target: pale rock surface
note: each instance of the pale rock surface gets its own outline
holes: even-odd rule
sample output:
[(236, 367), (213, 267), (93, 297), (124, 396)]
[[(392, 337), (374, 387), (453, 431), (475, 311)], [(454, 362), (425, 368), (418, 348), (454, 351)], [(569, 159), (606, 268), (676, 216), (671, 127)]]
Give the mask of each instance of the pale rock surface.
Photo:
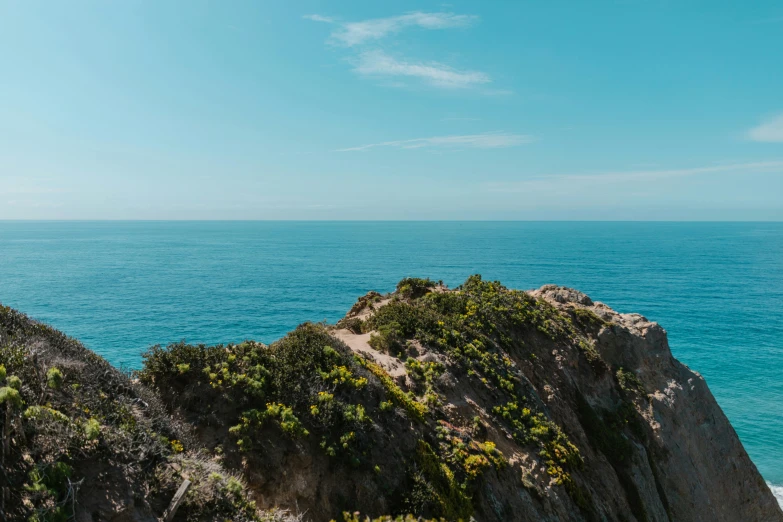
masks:
[[(556, 306), (587, 308), (610, 324), (601, 330), (596, 347), (604, 360), (611, 364), (635, 371), (648, 396), (650, 408), (645, 416), (655, 436), (648, 448), (638, 447), (639, 453), (645, 453), (654, 464), (662, 495), (657, 491), (649, 463), (639, 458), (634, 464), (633, 476), (650, 519), (675, 522), (738, 522), (743, 521), (776, 522), (783, 521), (783, 512), (743, 447), (736, 433), (711, 393), (703, 377), (675, 359), (670, 352), (665, 329), (638, 314), (621, 314), (600, 303), (594, 303), (581, 292), (551, 285), (529, 293), (534, 296), (544, 298)], [(579, 385), (583, 392), (596, 387), (586, 382)]]

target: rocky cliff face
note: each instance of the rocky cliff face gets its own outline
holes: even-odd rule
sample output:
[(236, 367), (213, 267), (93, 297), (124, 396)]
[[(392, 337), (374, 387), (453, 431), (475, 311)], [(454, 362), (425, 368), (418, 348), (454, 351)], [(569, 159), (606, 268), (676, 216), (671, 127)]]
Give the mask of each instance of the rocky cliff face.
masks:
[[(0, 349), (0, 362), (37, 385), (24, 388), (11, 416), (10, 447), (19, 454), (9, 497), (24, 500), (31, 510), (66, 506), (81, 520), (154, 520), (181, 479), (191, 479), (195, 491), (183, 504), (176, 520), (301, 518), (307, 520), (329, 520), (357, 510), (372, 516), (405, 514), (451, 520), (640, 521), (783, 521), (783, 514), (701, 377), (671, 357), (664, 329), (637, 314), (620, 314), (578, 292), (553, 285), (522, 293), (475, 276), (453, 291), (427, 280), (404, 279), (392, 295), (364, 295), (338, 325), (304, 324), (270, 347), (254, 342), (214, 347), (179, 344), (150, 350), (136, 382), (126, 378), (92, 355), (13, 313), (0, 314), (0, 334), (23, 354)], [(70, 419), (68, 453), (32, 444), (42, 434), (46, 415), (25, 410), (44, 402)], [(24, 497), (32, 481), (58, 461), (68, 466), (68, 484), (84, 477), (91, 490), (70, 508), (62, 501), (74, 495), (73, 488), (49, 484), (46, 494)], [(100, 482), (89, 474), (102, 454), (120, 463), (102, 470), (111, 480)], [(108, 388), (80, 396), (80, 382), (101, 373)], [(52, 367), (63, 373), (56, 391), (45, 383)], [(110, 449), (116, 439), (135, 451), (131, 459)], [(94, 498), (136, 499), (131, 507), (101, 503)], [(135, 447), (130, 441), (143, 436), (150, 441)], [(23, 458), (32, 451), (43, 465)], [(94, 396), (104, 401), (84, 407)], [(91, 421), (101, 428), (87, 433)], [(130, 481), (122, 470), (134, 470)]]
[[(631, 370), (638, 380), (639, 394), (633, 398), (634, 408), (643, 420), (645, 437), (633, 441), (633, 455), (627, 470), (614, 474), (619, 481), (631, 479), (638, 492), (648, 520), (692, 521), (780, 520), (783, 515), (741, 444), (734, 430), (711, 394), (704, 379), (671, 356), (665, 330), (659, 325), (637, 314), (621, 314), (600, 303), (592, 303), (584, 294), (564, 288), (546, 286), (531, 294), (545, 299), (562, 310), (588, 310), (606, 322), (597, 333), (595, 349), (610, 367)], [(569, 378), (592, 405), (601, 408), (611, 408), (611, 384), (601, 379), (578, 377), (572, 369)], [(579, 431), (579, 426), (572, 426), (572, 430)]]

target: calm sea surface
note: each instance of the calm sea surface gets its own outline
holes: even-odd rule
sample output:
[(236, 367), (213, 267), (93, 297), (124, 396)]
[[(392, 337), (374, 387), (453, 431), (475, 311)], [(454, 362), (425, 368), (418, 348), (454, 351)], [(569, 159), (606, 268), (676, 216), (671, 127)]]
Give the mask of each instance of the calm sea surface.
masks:
[(151, 345), (182, 340), (208, 343), (235, 342), (250, 338), (270, 343), (305, 320), (336, 322), (360, 295), (370, 290), (389, 291), (404, 276), (432, 277), (455, 287), (473, 272), (522, 290), (553, 283), (574, 287), (622, 312), (639, 312), (665, 326), (674, 355), (704, 376), (764, 477), (773, 484), (783, 485), (783, 223), (342, 222), (0, 222), (0, 301), (74, 336), (114, 364), (138, 368), (141, 352)]

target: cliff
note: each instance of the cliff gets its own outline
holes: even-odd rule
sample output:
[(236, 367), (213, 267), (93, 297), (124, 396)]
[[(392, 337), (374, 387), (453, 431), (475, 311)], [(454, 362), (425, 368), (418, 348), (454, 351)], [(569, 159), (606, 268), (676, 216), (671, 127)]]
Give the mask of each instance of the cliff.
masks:
[(184, 478), (193, 483), (173, 520), (330, 520), (355, 511), (375, 517), (387, 514), (484, 521), (783, 521), (783, 514), (702, 378), (672, 357), (663, 328), (637, 314), (620, 314), (574, 290), (552, 286), (524, 293), (474, 276), (454, 291), (427, 280), (404, 279), (393, 294), (368, 293), (335, 325), (305, 323), (271, 346), (253, 342), (213, 347), (178, 344), (148, 350), (141, 371), (126, 376), (71, 339), (8, 308), (0, 308), (0, 400), (4, 406), (3, 439), (4, 514), (8, 519), (149, 521), (159, 518)]

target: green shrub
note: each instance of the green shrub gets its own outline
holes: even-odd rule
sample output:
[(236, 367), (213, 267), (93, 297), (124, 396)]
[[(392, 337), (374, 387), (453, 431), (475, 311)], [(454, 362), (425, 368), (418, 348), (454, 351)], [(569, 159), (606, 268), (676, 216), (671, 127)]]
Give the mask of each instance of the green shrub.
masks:
[(49, 419), (62, 424), (70, 424), (71, 421), (69, 417), (63, 413), (47, 406), (34, 405), (29, 407), (24, 411), (23, 416), (26, 419), (34, 420), (43, 419)]
[(20, 378), (16, 375), (12, 375), (7, 378), (7, 382), (8, 386), (18, 391), (21, 390), (22, 383)]
[(637, 375), (632, 371), (619, 368), (616, 373), (617, 381), (621, 389), (626, 392), (639, 393), (644, 393), (644, 389)]
[(372, 333), (368, 343), (371, 347), (380, 352), (395, 355), (399, 353), (404, 348), (404, 338), (402, 330), (399, 324), (392, 322), (388, 324), (383, 324), (378, 327), (378, 333)]
[(66, 522), (71, 516), (69, 506), (61, 505), (67, 491), (67, 480), (72, 476), (73, 468), (60, 460), (51, 464), (38, 464), (28, 473), (28, 483), (25, 489), (39, 497), (48, 498), (48, 501), (44, 503), (44, 507), (36, 511), (31, 520), (43, 522)]
[(244, 493), (244, 487), (240, 481), (234, 477), (230, 477), (227, 481), (225, 487), (226, 491), (230, 494), (237, 497)]
[(19, 408), (23, 405), (23, 401), (20, 394), (18, 390), (12, 387), (4, 386), (6, 387), (0, 387), (0, 404), (8, 404), (15, 408)]
[(607, 325), (607, 322), (602, 319), (591, 310), (584, 308), (574, 308), (573, 313), (577, 321), (583, 326), (587, 328), (595, 328)]
[(444, 373), (445, 369), (442, 363), (436, 362), (419, 361), (416, 359), (410, 358), (405, 361), (406, 368), (413, 379), (431, 385), (435, 379)]
[(100, 424), (95, 418), (90, 418), (85, 421), (83, 425), (85, 436), (87, 440), (96, 440), (100, 435)]
[(578, 342), (578, 346), (587, 359), (589, 363), (598, 363), (602, 361), (601, 357), (599, 353), (595, 347), (594, 342), (584, 339), (580, 339)]
[(426, 294), (435, 286), (435, 282), (429, 279), (415, 278), (404, 278), (397, 284), (396, 291), (402, 296), (409, 299), (416, 299)]
[(63, 377), (61, 371), (56, 367), (52, 367), (46, 372), (47, 383), (48, 387), (52, 389), (59, 389), (63, 381)]
[(332, 383), (334, 385), (346, 385), (351, 388), (360, 389), (366, 386), (368, 380), (364, 377), (357, 377), (344, 365), (332, 367), (329, 372), (323, 371), (319, 371), (320, 376), (324, 381)]
[(364, 321), (358, 318), (354, 317), (340, 320), (337, 324), (338, 327), (344, 328), (350, 331), (355, 334), (359, 334), (363, 332)]
[(238, 437), (238, 445), (244, 450), (250, 449), (251, 440), (249, 437), (257, 433), (267, 420), (271, 420), (275, 422), (283, 432), (293, 438), (304, 437), (310, 434), (299, 419), (294, 413), (291, 407), (278, 403), (268, 403), (263, 411), (252, 409), (244, 412), (240, 418), (240, 423), (230, 428), (229, 432)]

